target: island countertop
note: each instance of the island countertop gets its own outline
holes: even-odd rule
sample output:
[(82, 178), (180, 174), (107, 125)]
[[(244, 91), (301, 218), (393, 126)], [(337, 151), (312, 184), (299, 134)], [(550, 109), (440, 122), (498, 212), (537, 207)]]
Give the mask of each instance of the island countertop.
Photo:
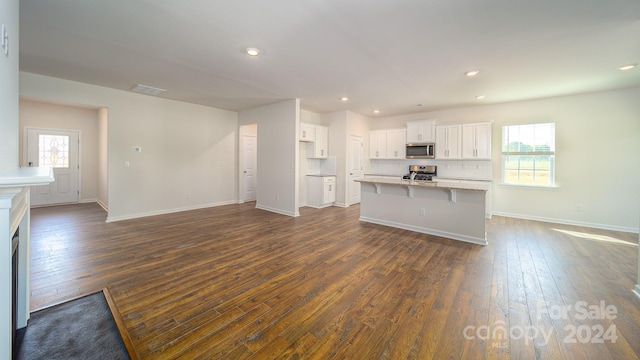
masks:
[(402, 179), (393, 179), (378, 177), (370, 177), (365, 179), (355, 180), (362, 183), (383, 184), (401, 186), (412, 186), (424, 188), (436, 188), (448, 190), (461, 190), (484, 191), (488, 191), (490, 186), (487, 182), (487, 184), (479, 182), (478, 183), (464, 182), (457, 182), (445, 181), (441, 182), (437, 181), (426, 181), (414, 180), (414, 181)]

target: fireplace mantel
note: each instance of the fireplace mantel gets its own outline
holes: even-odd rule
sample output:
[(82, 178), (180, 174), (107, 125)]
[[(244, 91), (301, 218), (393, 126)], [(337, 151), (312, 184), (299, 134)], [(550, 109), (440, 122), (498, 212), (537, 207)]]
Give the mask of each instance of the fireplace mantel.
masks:
[(11, 290), (12, 272), (12, 237), (19, 228), (18, 257), (18, 268), (17, 311), (16, 320), (18, 328), (26, 327), (29, 316), (29, 270), (30, 226), (30, 186), (47, 184), (55, 181), (52, 169), (43, 167), (33, 167), (29, 168), (19, 168), (12, 170), (0, 172), (0, 325), (0, 358), (10, 358), (12, 353), (11, 333), (12, 311), (12, 294)]

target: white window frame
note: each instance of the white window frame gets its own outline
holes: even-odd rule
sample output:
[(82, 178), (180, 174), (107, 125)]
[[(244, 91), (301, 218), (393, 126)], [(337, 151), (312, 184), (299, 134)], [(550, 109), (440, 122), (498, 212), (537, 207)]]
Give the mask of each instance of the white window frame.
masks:
[[(546, 122), (542, 123), (505, 125), (502, 127), (501, 164), (501, 185), (540, 188), (556, 188), (555, 169), (555, 158), (556, 154), (555, 143), (555, 122)], [(535, 184), (535, 171), (536, 173), (535, 160), (536, 156), (549, 156), (549, 184)], [(534, 157), (532, 170), (533, 170), (534, 183), (520, 183), (520, 172), (526, 169), (520, 169), (520, 157)], [(506, 162), (509, 157), (518, 157), (518, 182), (506, 182)], [(541, 129), (552, 124), (551, 133), (544, 136), (539, 136), (536, 140), (536, 134), (535, 129)], [(533, 129), (533, 133), (526, 133), (526, 135), (520, 135), (515, 138), (508, 138), (512, 130), (517, 130), (518, 133), (528, 129)], [(529, 147), (524, 149), (520, 148), (517, 149), (509, 148), (509, 144), (518, 142)], [(522, 143), (524, 138), (529, 138), (532, 143)], [(548, 145), (548, 149), (540, 149), (540, 147)], [(541, 139), (548, 140), (543, 143)]]

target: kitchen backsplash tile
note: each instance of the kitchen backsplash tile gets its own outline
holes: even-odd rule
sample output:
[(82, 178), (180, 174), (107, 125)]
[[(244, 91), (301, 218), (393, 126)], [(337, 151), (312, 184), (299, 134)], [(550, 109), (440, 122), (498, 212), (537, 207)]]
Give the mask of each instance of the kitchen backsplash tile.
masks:
[(406, 160), (372, 160), (370, 173), (374, 174), (401, 175), (407, 174), (409, 165), (437, 165), (437, 176), (446, 178), (482, 180), (492, 181), (492, 163), (490, 160), (484, 161), (450, 161), (426, 159), (408, 159)]

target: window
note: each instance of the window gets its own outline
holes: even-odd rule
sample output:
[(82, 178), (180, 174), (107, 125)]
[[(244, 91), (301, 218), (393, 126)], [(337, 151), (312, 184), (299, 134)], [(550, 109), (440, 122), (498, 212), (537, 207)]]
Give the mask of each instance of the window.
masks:
[(53, 135), (48, 135), (40, 134), (38, 139), (39, 143), (38, 149), (39, 153), (39, 166), (48, 166), (56, 168), (69, 168), (69, 136)]
[(555, 123), (541, 123), (535, 124), (503, 126), (502, 131), (502, 184), (537, 186), (554, 186), (555, 144)]

